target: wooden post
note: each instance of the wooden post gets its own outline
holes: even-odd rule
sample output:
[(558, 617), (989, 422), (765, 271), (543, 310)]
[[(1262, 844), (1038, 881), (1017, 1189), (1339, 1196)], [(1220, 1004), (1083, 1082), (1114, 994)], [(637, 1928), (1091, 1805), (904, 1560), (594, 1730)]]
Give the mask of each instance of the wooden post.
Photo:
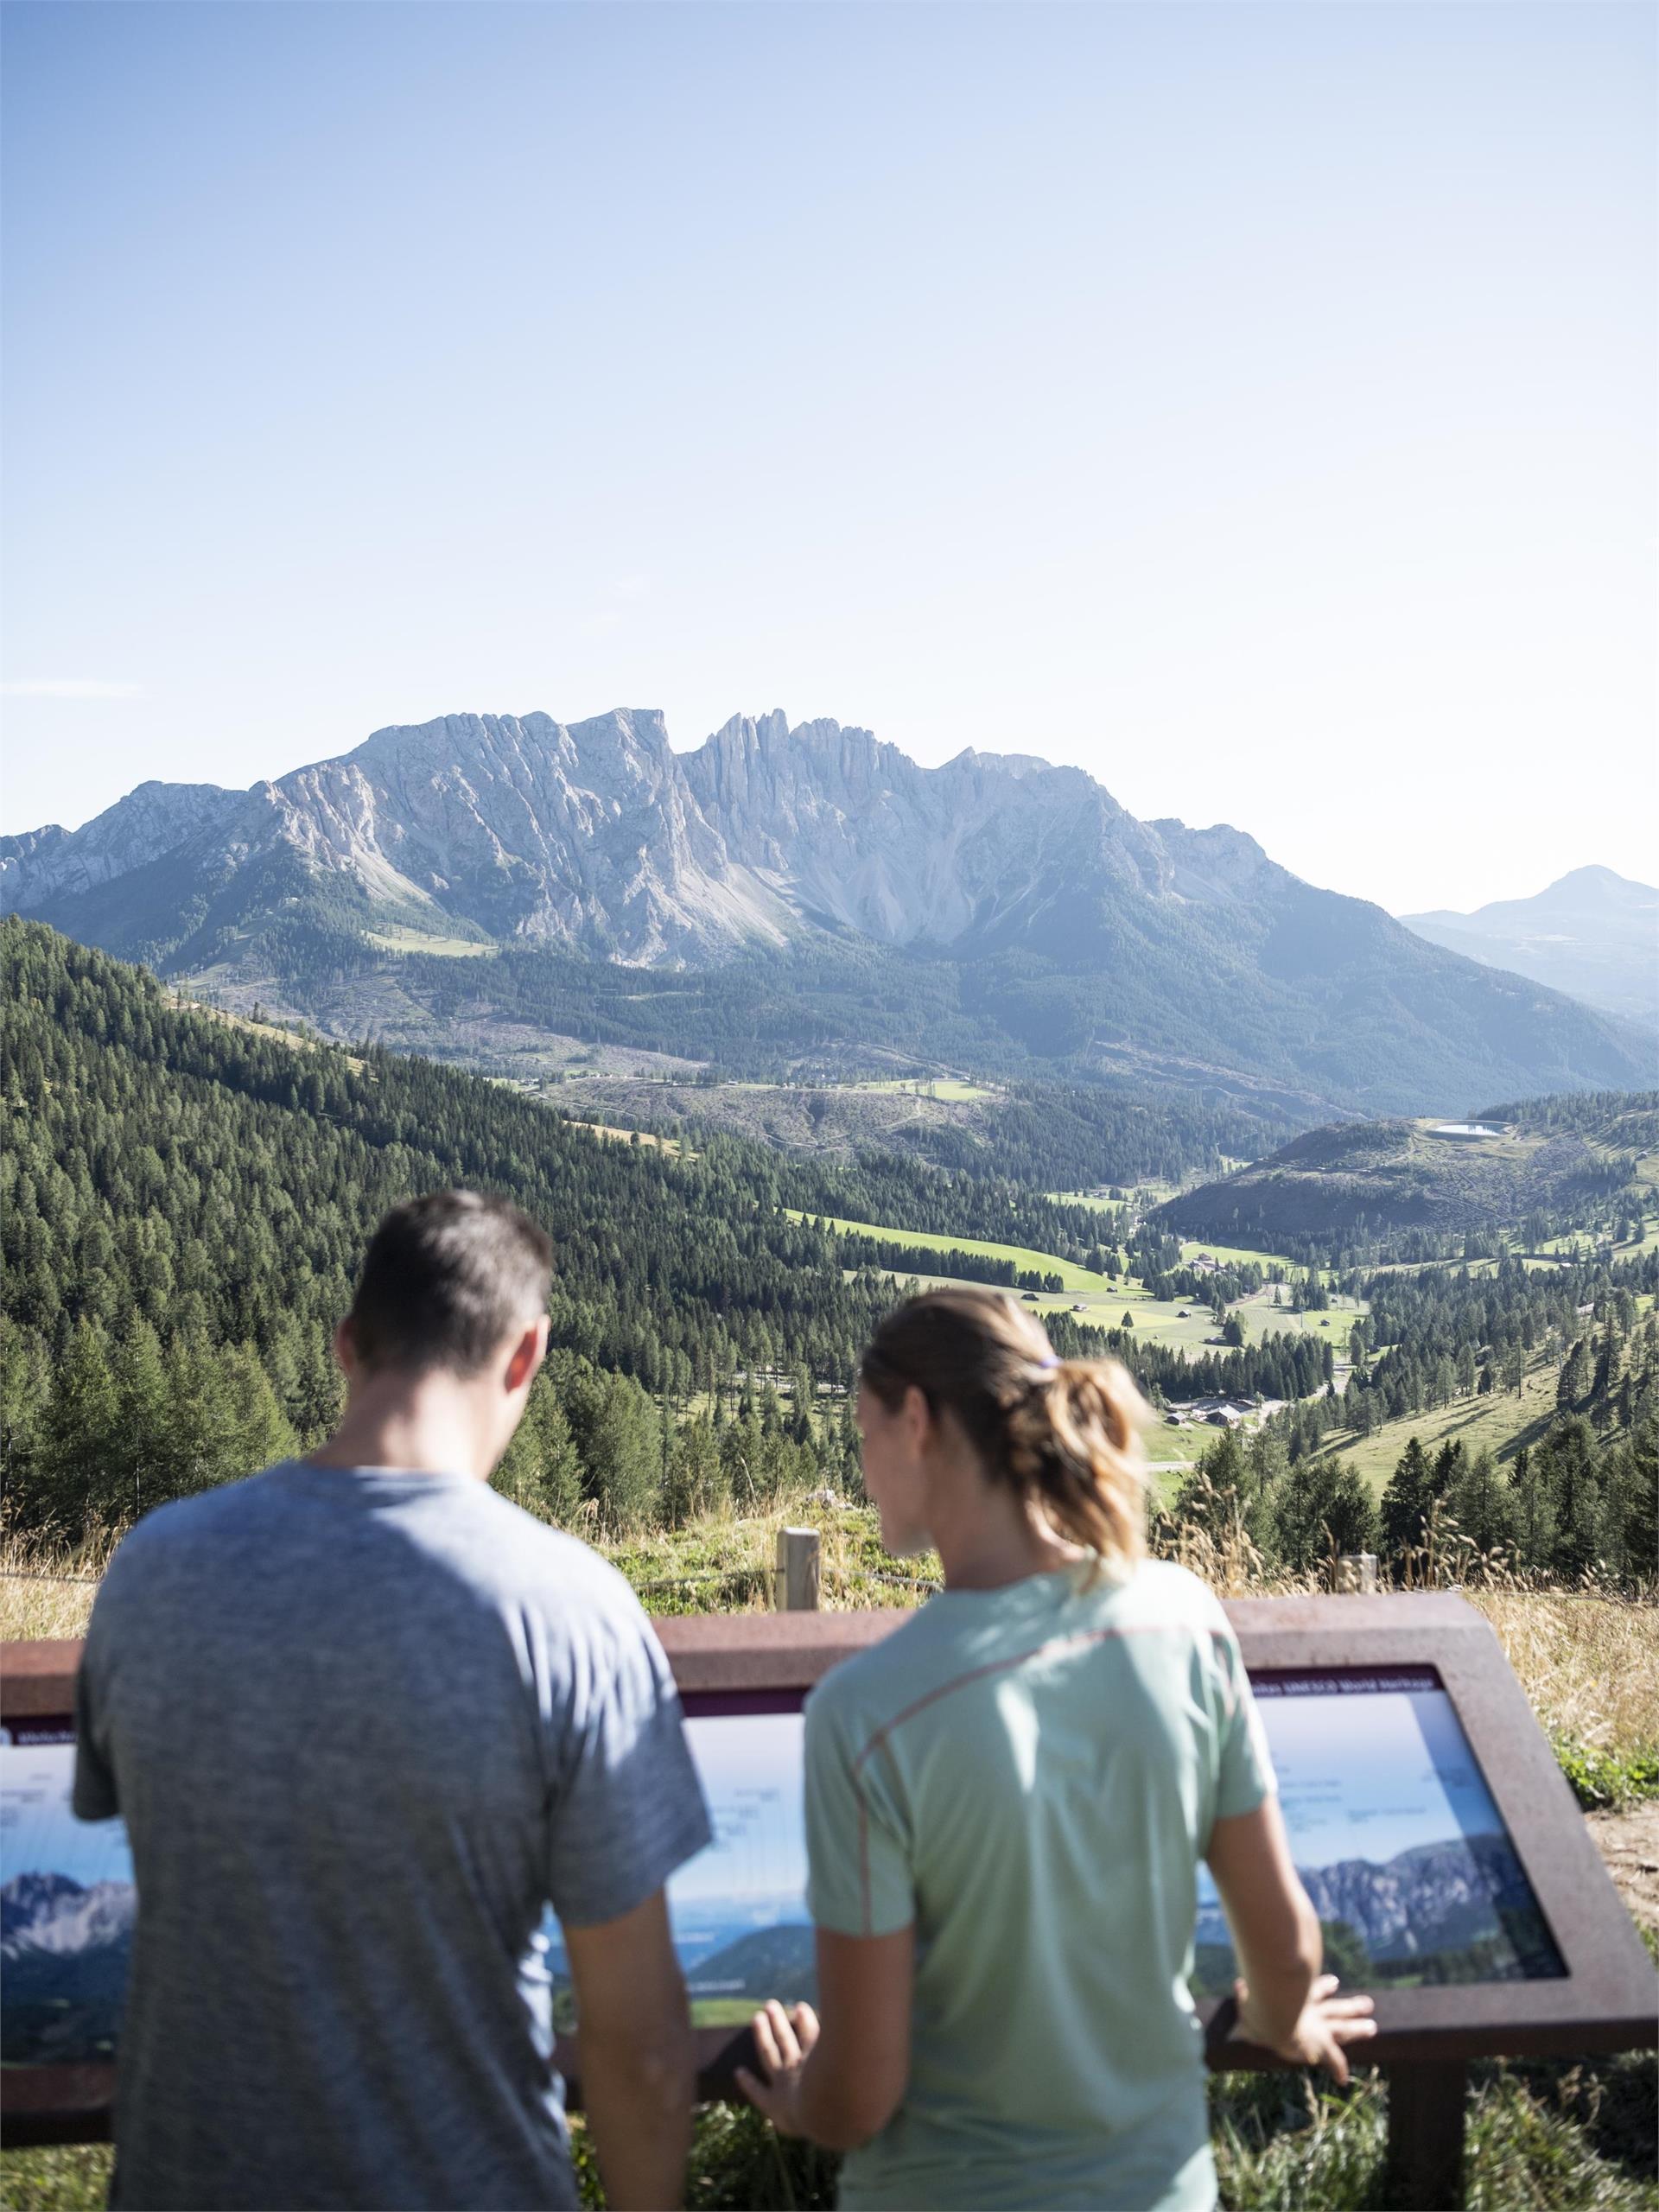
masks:
[(1385, 2186), (1387, 2202), (1404, 2212), (1458, 2212), (1464, 2202), (1463, 2180), (1466, 2063), (1452, 2060), (1387, 2066), (1388, 2122)]
[(815, 1529), (785, 1528), (779, 1531), (776, 1541), (774, 1579), (774, 1610), (790, 1611), (819, 1609), (820, 1578), (820, 1535)]
[(1376, 1589), (1377, 1555), (1370, 1554), (1339, 1555), (1333, 1563), (1332, 1573), (1332, 1587), (1334, 1594), (1374, 1594)]

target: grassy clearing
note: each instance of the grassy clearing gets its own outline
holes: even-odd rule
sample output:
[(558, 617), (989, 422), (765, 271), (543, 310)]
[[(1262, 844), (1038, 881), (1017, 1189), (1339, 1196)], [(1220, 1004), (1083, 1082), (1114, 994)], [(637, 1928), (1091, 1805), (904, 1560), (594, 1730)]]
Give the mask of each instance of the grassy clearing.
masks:
[(876, 1079), (831, 1087), (867, 1093), (911, 1094), (945, 1103), (973, 1103), (988, 1100), (999, 1095), (994, 1089), (982, 1084), (956, 1077), (925, 1077)]
[[(827, 1227), (835, 1233), (860, 1235), (936, 1251), (956, 1249), (991, 1259), (1011, 1262), (1017, 1269), (1059, 1274), (1068, 1292), (1096, 1291), (1103, 1294), (1116, 1294), (1106, 1278), (1052, 1255), (1026, 1248), (954, 1235), (890, 1227), (823, 1216)], [(790, 1218), (808, 1222), (818, 1217), (786, 1208)]]
[(1269, 1270), (1276, 1267), (1283, 1271), (1287, 1278), (1306, 1271), (1285, 1255), (1249, 1248), (1225, 1245), (1205, 1240), (1185, 1239), (1181, 1245), (1182, 1261), (1190, 1264), (1204, 1255), (1224, 1263), (1237, 1265), (1255, 1264)]
[(576, 1125), (607, 1140), (655, 1148), (671, 1155), (696, 1157), (681, 1141), (645, 1131), (631, 1129), (614, 1125), (582, 1120)]
[(393, 925), (377, 931), (365, 931), (366, 941), (382, 950), (397, 954), (420, 954), (440, 957), (466, 958), (494, 957), (499, 949), (493, 941), (429, 933), (403, 925)]
[(1431, 1454), (1447, 1440), (1461, 1440), (1471, 1454), (1485, 1447), (1500, 1461), (1510, 1459), (1520, 1445), (1541, 1438), (1554, 1414), (1559, 1363), (1542, 1358), (1528, 1369), (1519, 1395), (1496, 1390), (1485, 1396), (1464, 1396), (1428, 1412), (1384, 1423), (1363, 1439), (1350, 1430), (1331, 1431), (1321, 1447), (1323, 1456), (1338, 1456), (1353, 1464), (1370, 1485), (1378, 1492), (1391, 1475), (1410, 1438), (1414, 1434)]

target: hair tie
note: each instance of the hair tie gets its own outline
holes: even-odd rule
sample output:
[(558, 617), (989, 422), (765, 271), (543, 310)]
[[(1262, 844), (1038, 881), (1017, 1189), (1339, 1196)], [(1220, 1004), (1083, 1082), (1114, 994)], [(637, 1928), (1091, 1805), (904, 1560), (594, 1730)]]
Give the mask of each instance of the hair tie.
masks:
[(1062, 1363), (1058, 1355), (1051, 1352), (1035, 1361), (1034, 1367), (1037, 1374), (1041, 1375), (1057, 1370)]

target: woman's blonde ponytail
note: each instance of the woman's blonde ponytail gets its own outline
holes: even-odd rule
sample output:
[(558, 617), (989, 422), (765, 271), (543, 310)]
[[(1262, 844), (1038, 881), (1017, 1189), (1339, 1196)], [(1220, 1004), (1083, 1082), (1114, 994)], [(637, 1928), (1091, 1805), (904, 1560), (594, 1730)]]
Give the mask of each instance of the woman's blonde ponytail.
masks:
[(1128, 1370), (1116, 1360), (1058, 1360), (1035, 1319), (1006, 1293), (964, 1288), (929, 1292), (899, 1306), (880, 1327), (861, 1363), (861, 1379), (887, 1406), (897, 1406), (907, 1387), (918, 1387), (935, 1411), (950, 1410), (978, 1451), (991, 1478), (1007, 1480), (1034, 1503), (1054, 1529), (1108, 1565), (1131, 1565), (1145, 1548), (1144, 1402)]
[(1144, 1460), (1139, 1430), (1145, 1404), (1127, 1370), (1116, 1360), (1073, 1360), (1039, 1371), (1025, 1399), (1010, 1408), (1005, 1429), (1010, 1471), (1058, 1531), (1106, 1561), (1134, 1562), (1144, 1551), (1145, 1492)]

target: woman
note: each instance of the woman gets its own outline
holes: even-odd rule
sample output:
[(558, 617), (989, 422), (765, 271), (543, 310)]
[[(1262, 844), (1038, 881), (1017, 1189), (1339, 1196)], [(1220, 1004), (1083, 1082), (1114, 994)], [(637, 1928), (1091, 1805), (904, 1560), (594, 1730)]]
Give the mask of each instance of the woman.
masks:
[(844, 2151), (842, 2206), (1200, 2208), (1215, 2203), (1200, 2033), (1189, 1995), (1198, 1859), (1209, 1860), (1243, 1967), (1238, 2034), (1295, 2063), (1321, 2063), (1345, 2081), (1344, 2044), (1373, 2033), (1369, 1999), (1337, 1999), (1321, 1966), (1319, 1925), (1294, 1872), (1237, 1643), (1214, 1595), (1182, 1568), (1144, 1559), (1138, 1394), (1116, 1363), (1058, 1362), (1035, 1320), (1006, 1294), (962, 1289), (912, 1299), (882, 1325), (862, 1362), (858, 1406), (866, 1479), (890, 1552), (938, 1548), (946, 1587), (900, 1630), (827, 1676), (806, 1707), (806, 1816), (821, 2013), (772, 2004), (753, 2022), (766, 2079), (745, 2074), (744, 2090), (779, 2128)]

